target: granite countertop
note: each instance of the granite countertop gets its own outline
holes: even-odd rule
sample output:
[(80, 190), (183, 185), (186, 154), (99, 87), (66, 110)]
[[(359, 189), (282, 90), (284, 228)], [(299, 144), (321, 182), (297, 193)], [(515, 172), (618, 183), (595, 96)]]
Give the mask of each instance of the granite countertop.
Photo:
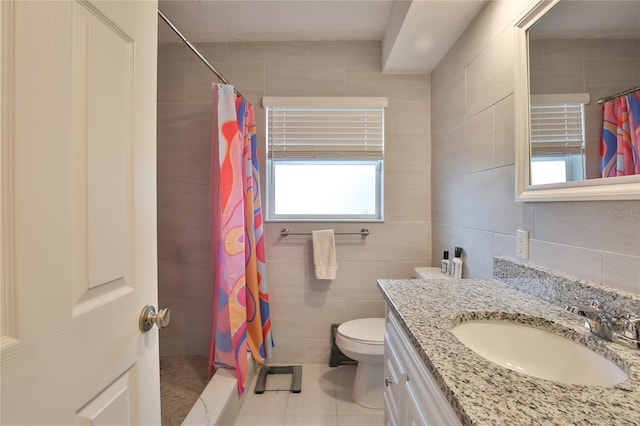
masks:
[[(464, 279), (396, 280), (380, 279), (378, 285), (391, 311), (397, 319), (463, 423), (469, 425), (493, 424), (526, 425), (537, 424), (640, 425), (640, 351), (596, 338), (584, 329), (584, 321), (576, 315), (566, 312), (560, 307), (513, 288), (497, 280)], [(507, 369), (482, 358), (462, 344), (451, 332), (452, 325), (470, 319), (499, 319), (525, 323), (562, 334), (587, 346), (604, 355), (630, 374), (629, 379), (613, 387), (597, 386), (568, 385), (524, 375)]]

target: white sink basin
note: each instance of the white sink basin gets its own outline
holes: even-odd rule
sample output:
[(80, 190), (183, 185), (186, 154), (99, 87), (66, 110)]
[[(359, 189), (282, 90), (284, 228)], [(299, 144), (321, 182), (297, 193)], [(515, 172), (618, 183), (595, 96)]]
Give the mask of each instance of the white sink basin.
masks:
[(611, 361), (588, 348), (559, 335), (540, 329), (504, 320), (471, 320), (454, 326), (451, 331), (462, 343), (482, 357), (497, 364), (517, 372), (531, 376), (567, 384), (611, 386), (625, 381), (629, 375)]

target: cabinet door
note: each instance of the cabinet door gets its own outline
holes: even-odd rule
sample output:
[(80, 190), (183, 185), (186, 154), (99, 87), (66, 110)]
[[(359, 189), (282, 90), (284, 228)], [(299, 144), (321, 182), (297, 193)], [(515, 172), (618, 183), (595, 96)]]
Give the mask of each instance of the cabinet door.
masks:
[(410, 426), (420, 426), (437, 425), (437, 423), (430, 422), (426, 417), (424, 411), (425, 407), (422, 407), (423, 402), (413, 384), (410, 377), (405, 383), (405, 394), (403, 418), (403, 425)]
[(385, 387), (384, 394), (386, 425), (397, 425), (401, 424), (400, 413), (400, 407), (402, 407), (402, 402), (403, 384), (406, 380), (406, 374), (399, 361), (399, 359), (395, 351), (388, 335), (385, 335), (385, 354), (384, 367)]

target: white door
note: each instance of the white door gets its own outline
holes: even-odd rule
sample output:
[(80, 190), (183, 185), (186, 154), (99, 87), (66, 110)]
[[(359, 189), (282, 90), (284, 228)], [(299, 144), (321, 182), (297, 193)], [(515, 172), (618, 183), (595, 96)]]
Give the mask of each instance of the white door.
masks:
[(155, 1), (1, 1), (0, 8), (2, 124), (1, 199), (1, 328), (0, 423), (4, 425), (99, 425), (160, 424), (160, 401), (157, 327), (144, 334), (138, 328), (138, 315), (144, 305), (157, 303), (155, 134), (156, 100), (157, 5)]

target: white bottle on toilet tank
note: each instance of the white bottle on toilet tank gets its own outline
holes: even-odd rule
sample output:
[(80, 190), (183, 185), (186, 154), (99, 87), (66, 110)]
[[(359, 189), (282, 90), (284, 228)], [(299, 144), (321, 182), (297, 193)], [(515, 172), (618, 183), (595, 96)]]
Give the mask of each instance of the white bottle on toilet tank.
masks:
[(461, 279), (462, 277), (463, 262), (461, 258), (462, 248), (460, 247), (455, 247), (454, 252), (454, 258), (451, 262), (451, 273), (452, 277), (457, 279)]

